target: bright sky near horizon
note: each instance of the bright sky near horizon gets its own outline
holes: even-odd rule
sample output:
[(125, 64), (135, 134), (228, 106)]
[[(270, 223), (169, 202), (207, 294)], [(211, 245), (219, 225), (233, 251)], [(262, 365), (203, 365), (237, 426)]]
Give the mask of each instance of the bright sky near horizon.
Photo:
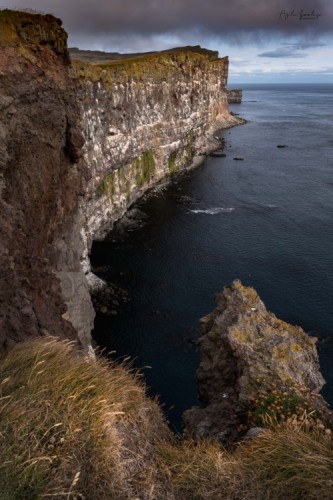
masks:
[(160, 50), (183, 45), (198, 45), (219, 51), (221, 56), (228, 55), (230, 61), (229, 84), (247, 83), (310, 82), (333, 83), (333, 0), (232, 0), (173, 0), (53, 0), (2, 0), (0, 7), (21, 9), (29, 8), (53, 14), (61, 18), (69, 35), (69, 45), (84, 49), (126, 52)]

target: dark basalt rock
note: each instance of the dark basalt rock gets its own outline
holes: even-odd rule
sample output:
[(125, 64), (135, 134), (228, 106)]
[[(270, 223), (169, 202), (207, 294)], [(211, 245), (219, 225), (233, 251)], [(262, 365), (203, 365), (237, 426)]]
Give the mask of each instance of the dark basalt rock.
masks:
[(222, 151), (214, 151), (210, 153), (210, 156), (213, 157), (226, 157), (226, 154)]
[(237, 104), (241, 103), (242, 99), (242, 90), (240, 89), (228, 89), (227, 92), (228, 103), (233, 104)]
[(90, 301), (83, 274), (79, 275), (78, 263), (81, 250), (78, 225), (75, 215), (86, 169), (80, 159), (83, 139), (80, 129), (81, 114), (78, 102), (72, 97), (73, 81), (69, 73), (69, 62), (66, 41), (68, 36), (61, 27), (61, 22), (52, 16), (35, 15), (24, 12), (2, 10), (0, 14), (0, 96), (0, 153), (0, 257), (2, 268), (0, 292), (0, 350), (22, 340), (47, 333), (74, 340), (79, 336), (68, 318), (59, 277), (64, 272), (68, 277), (66, 290), (75, 287), (77, 293), (86, 291), (87, 311)]
[(127, 231), (131, 231), (141, 228), (144, 222), (148, 217), (144, 212), (137, 208), (133, 208), (126, 212), (126, 213), (123, 217), (116, 222), (115, 226), (116, 236), (123, 236)]

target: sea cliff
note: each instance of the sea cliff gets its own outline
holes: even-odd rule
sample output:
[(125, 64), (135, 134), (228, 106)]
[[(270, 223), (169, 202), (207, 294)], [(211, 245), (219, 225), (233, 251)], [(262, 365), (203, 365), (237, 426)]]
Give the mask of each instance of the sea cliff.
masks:
[(228, 58), (218, 58), (217, 53), (196, 47), (145, 55), (118, 61), (86, 62), (78, 60), (71, 64), (67, 46), (67, 35), (61, 25), (61, 21), (52, 16), (4, 10), (0, 14), (0, 70), (1, 112), (0, 127), (1, 149), (1, 258), (2, 264), (0, 340), (3, 348), (27, 337), (51, 333), (77, 340), (86, 350), (90, 351), (90, 337), (94, 316), (87, 284), (97, 282), (90, 272), (89, 251), (93, 238), (99, 238), (147, 189), (198, 163), (198, 156), (218, 147), (219, 143), (212, 135), (216, 129), (235, 125), (241, 121), (228, 113), (226, 87), (228, 72)]
[(74, 60), (74, 68), (80, 84), (79, 100), (81, 104), (82, 128), (85, 137), (84, 156), (91, 175), (87, 185), (87, 200), (84, 208), (87, 220), (86, 231), (89, 246), (91, 239), (102, 232), (103, 227), (109, 228), (111, 221), (123, 214), (127, 207), (149, 187), (192, 165), (197, 156), (217, 147), (219, 143), (213, 137), (213, 132), (219, 128), (231, 126), (238, 122), (228, 113), (226, 87), (228, 71), (228, 58), (217, 58), (216, 53), (197, 48), (193, 51), (183, 49), (101, 64), (92, 64)]
[[(53, 333), (63, 338), (76, 339), (77, 333), (71, 322), (66, 320), (66, 311), (61, 284), (55, 273), (66, 273), (70, 276), (80, 273), (79, 259), (82, 247), (79, 236), (77, 218), (79, 207), (79, 194), (83, 193), (88, 171), (80, 156), (81, 137), (80, 130), (80, 112), (76, 98), (76, 83), (70, 73), (70, 63), (67, 48), (67, 36), (61, 25), (61, 21), (51, 16), (44, 16), (4, 10), (0, 12), (0, 150), (1, 209), (0, 213), (1, 263), (2, 267), (0, 293), (0, 345), (6, 348), (25, 338)], [(93, 313), (87, 288), (82, 277), (80, 294), (82, 307), (86, 307), (91, 317)]]

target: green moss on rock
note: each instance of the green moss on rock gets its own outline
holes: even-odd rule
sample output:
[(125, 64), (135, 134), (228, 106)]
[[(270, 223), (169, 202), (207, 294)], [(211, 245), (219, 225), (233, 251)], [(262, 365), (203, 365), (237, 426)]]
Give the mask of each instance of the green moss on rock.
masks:
[(168, 159), (168, 166), (170, 174), (173, 174), (178, 170), (176, 161), (177, 159), (177, 151), (173, 151), (170, 155)]
[(134, 163), (136, 171), (136, 183), (139, 188), (146, 184), (150, 182), (153, 176), (155, 169), (155, 154), (152, 148), (142, 153), (142, 155), (136, 158), (133, 163)]
[(39, 50), (46, 45), (50, 45), (57, 54), (65, 55), (68, 59), (67, 44), (67, 34), (62, 27), (62, 21), (50, 14), (44, 15), (32, 11), (30, 12), (5, 9), (0, 11), (0, 46), (13, 46), (19, 49), (24, 47), (34, 50)]
[(115, 172), (111, 172), (102, 182), (99, 186), (98, 189), (99, 193), (107, 195), (111, 200), (115, 193)]

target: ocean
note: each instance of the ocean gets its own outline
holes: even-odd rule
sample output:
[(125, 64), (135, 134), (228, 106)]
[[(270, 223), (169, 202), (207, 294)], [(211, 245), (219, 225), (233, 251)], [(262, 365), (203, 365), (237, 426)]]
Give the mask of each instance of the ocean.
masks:
[[(268, 309), (287, 322), (298, 325), (319, 338), (318, 347), (322, 372), (327, 382), (322, 395), (333, 404), (333, 90), (333, 85), (254, 85), (243, 85), (243, 103), (230, 106), (230, 110), (245, 118), (249, 123), (219, 133), (224, 138), (226, 158), (209, 157), (202, 166), (178, 178), (163, 191), (136, 204), (148, 216), (143, 226), (122, 236), (114, 232), (109, 234), (105, 242), (94, 242), (91, 259), (94, 266), (107, 266), (107, 280), (128, 291), (130, 301), (120, 305), (117, 316), (96, 315), (94, 338), (118, 360), (130, 355), (134, 367), (140, 368), (146, 379), (150, 395), (158, 396), (172, 428), (181, 431), (181, 415), (184, 410), (199, 404), (196, 393), (195, 372), (199, 362), (197, 341), (200, 336), (199, 319), (215, 308), (214, 294), (236, 278), (256, 289)], [(234, 157), (242, 157), (244, 161), (235, 161)]]

